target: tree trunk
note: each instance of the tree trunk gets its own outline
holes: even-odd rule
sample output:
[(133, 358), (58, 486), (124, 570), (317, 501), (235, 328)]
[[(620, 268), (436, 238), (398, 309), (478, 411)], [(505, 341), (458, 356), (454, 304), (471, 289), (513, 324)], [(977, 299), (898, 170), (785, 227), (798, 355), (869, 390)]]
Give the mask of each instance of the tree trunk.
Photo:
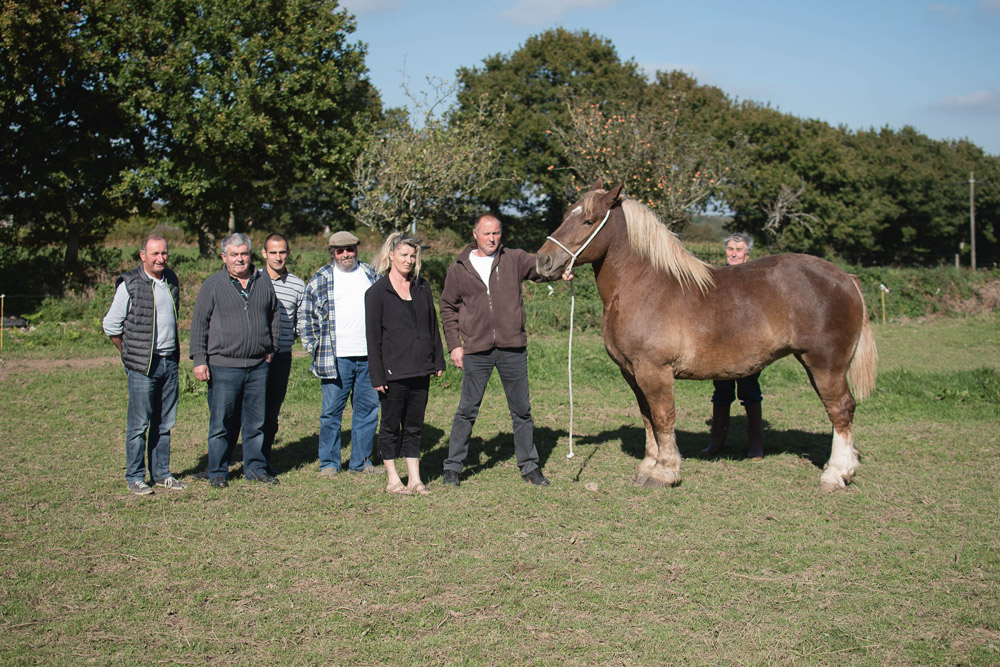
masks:
[(79, 231), (72, 227), (67, 231), (66, 246), (64, 261), (64, 269), (68, 272), (76, 268), (79, 262), (79, 250), (80, 238)]

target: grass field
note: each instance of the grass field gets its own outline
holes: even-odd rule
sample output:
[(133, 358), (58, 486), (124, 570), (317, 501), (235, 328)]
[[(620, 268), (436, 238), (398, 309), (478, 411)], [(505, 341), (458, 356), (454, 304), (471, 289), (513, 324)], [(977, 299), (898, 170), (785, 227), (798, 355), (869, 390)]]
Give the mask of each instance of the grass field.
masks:
[[(830, 444), (830, 425), (798, 364), (785, 359), (763, 372), (766, 459), (759, 463), (741, 461), (746, 420), (734, 409), (730, 456), (706, 463), (693, 456), (708, 440), (710, 382), (678, 383), (678, 442), (686, 459), (680, 488), (650, 491), (631, 484), (644, 444), (635, 403), (593, 331), (577, 334), (574, 355), (576, 457), (568, 461), (565, 337), (533, 337), (530, 348), (536, 439), (551, 486), (542, 490), (521, 482), (514, 462), (509, 420), (498, 383), (488, 390), (461, 489), (444, 488), (438, 481), (461, 378), (453, 368), (433, 386), (425, 427), (423, 468), (432, 496), (405, 498), (383, 494), (384, 477), (319, 478), (315, 464), (320, 390), (304, 356), (296, 357), (275, 451), (282, 484), (261, 488), (235, 477), (226, 491), (195, 482), (185, 491), (140, 498), (129, 495), (123, 482), (125, 378), (111, 346), (67, 345), (35, 349), (5, 345), (0, 365), (0, 664), (567, 664), (834, 664), (1000, 664), (1000, 322), (993, 316), (874, 326), (881, 355), (879, 389), (857, 412), (855, 435), (863, 463), (853, 485), (838, 494), (821, 493), (816, 486)], [(173, 452), (173, 472), (185, 477), (205, 466), (207, 417), (204, 387), (193, 381), (186, 361)]]

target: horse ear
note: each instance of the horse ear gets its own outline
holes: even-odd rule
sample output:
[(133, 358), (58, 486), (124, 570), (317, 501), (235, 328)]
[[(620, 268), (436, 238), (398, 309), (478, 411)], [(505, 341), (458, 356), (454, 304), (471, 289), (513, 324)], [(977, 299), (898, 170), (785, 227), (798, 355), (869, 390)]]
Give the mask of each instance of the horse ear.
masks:
[(625, 183), (621, 183), (614, 188), (603, 197), (604, 201), (606, 201), (608, 205), (608, 208), (611, 208), (614, 204), (620, 200), (623, 187)]
[(595, 181), (592, 187), (592, 190), (600, 190), (604, 189), (604, 185), (603, 180), (602, 178), (598, 177)]

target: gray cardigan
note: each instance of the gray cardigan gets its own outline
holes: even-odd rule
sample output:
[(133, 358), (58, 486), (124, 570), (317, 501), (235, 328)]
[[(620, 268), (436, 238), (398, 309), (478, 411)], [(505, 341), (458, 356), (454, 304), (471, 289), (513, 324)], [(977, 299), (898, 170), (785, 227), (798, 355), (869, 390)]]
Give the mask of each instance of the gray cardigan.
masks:
[(281, 321), (277, 302), (271, 282), (263, 278), (258, 270), (252, 270), (253, 281), (249, 284), (250, 294), (247, 303), (232, 283), (228, 271), (223, 269), (206, 279), (198, 293), (191, 321), (190, 356), (196, 366), (209, 364), (226, 367), (248, 368), (258, 365), (267, 355), (278, 351)]

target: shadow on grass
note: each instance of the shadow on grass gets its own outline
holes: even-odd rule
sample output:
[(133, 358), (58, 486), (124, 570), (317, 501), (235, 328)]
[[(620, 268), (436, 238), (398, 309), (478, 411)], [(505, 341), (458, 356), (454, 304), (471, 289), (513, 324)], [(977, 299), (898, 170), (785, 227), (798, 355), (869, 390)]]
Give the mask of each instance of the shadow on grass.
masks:
[[(768, 421), (764, 419), (765, 456), (786, 453), (801, 457), (811, 462), (816, 468), (822, 468), (830, 457), (831, 433), (816, 433), (797, 430), (770, 430)], [(645, 429), (637, 426), (622, 426), (613, 430), (608, 430), (589, 436), (580, 437), (575, 440), (576, 445), (599, 445), (619, 442), (622, 452), (638, 460), (645, 456)], [(736, 460), (744, 457), (747, 444), (747, 421), (745, 417), (734, 416), (731, 421), (726, 450), (718, 458)], [(703, 431), (696, 432), (675, 430), (679, 450), (683, 458), (696, 458), (699, 452), (710, 444), (710, 433)], [(556, 436), (565, 436), (560, 431)], [(710, 427), (710, 420), (705, 424)]]
[[(509, 461), (516, 464), (513, 436), (512, 431), (504, 431), (487, 440), (476, 437), (471, 438), (461, 477), (465, 479)], [(448, 457), (448, 447), (446, 437), (444, 446), (436, 447), (422, 455), (421, 464), (422, 475), (425, 479), (434, 480), (442, 476), (444, 462)], [(536, 425), (534, 432), (534, 440), (539, 456), (539, 467), (544, 467), (559, 438), (565, 436), (564, 432)], [(439, 429), (425, 425), (423, 440), (425, 447), (428, 441), (438, 442), (447, 435)]]

